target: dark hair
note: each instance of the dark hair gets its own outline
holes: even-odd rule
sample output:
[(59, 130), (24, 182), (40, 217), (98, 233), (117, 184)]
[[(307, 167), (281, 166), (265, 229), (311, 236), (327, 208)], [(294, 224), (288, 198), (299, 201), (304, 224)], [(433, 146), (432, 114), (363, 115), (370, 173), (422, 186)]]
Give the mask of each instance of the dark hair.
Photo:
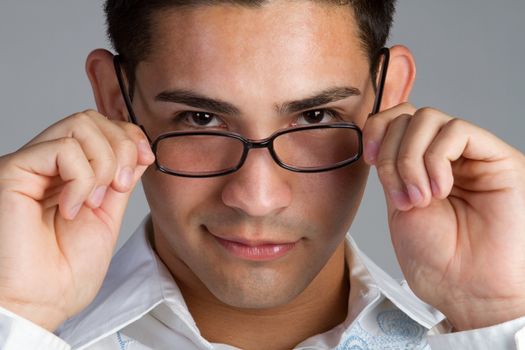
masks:
[[(269, 1), (267, 0), (106, 0), (105, 7), (107, 26), (107, 34), (116, 52), (122, 56), (131, 87), (134, 82), (134, 72), (137, 64), (146, 58), (152, 47), (152, 20), (155, 13), (163, 9), (174, 7), (192, 7), (204, 5), (232, 4), (250, 7), (260, 7)], [(395, 10), (395, 0), (316, 0), (343, 6), (352, 6), (359, 30), (360, 40), (364, 50), (367, 54), (370, 62), (372, 74), (375, 78), (376, 64), (376, 55), (379, 49), (384, 46), (388, 38)]]

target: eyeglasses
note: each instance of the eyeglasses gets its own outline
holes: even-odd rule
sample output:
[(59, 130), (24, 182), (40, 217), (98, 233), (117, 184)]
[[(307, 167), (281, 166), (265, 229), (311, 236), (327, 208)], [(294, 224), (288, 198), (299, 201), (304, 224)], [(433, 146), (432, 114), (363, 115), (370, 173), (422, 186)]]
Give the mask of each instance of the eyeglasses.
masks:
[[(360, 159), (363, 150), (361, 129), (356, 125), (348, 121), (291, 127), (277, 131), (267, 138), (260, 140), (250, 140), (239, 134), (225, 131), (174, 131), (161, 134), (150, 144), (156, 157), (156, 166), (159, 171), (172, 175), (185, 177), (202, 178), (226, 175), (239, 170), (244, 163), (251, 149), (267, 148), (274, 161), (281, 167), (294, 172), (305, 173), (323, 172), (337, 169), (353, 163)], [(376, 90), (376, 95), (371, 115), (379, 111), (390, 53), (386, 47), (378, 51), (378, 59), (384, 57)], [(132, 107), (130, 94), (126, 92), (119, 58), (117, 54), (114, 58), (114, 65), (121, 92), (128, 110), (130, 122), (139, 126), (147, 134), (143, 126), (139, 124)]]

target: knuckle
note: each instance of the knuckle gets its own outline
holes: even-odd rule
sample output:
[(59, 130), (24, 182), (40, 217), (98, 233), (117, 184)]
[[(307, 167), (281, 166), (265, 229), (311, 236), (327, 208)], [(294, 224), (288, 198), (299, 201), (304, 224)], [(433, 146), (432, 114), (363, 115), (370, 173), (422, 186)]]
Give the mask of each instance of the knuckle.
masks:
[(136, 158), (137, 150), (135, 143), (129, 139), (125, 138), (125, 139), (120, 140), (116, 146), (116, 151), (118, 155), (119, 158)]
[(110, 149), (107, 149), (101, 154), (100, 158), (103, 163), (106, 164), (107, 167), (111, 168), (113, 164), (115, 164), (117, 160), (116, 156), (115, 155)]
[(131, 123), (125, 122), (123, 126), (124, 131), (134, 139), (136, 140), (140, 139), (145, 138), (144, 132), (143, 131), (140, 127), (136, 125)]
[(441, 159), (440, 155), (434, 150), (430, 149), (429, 149), (424, 155), (423, 157), (426, 164), (434, 164), (440, 161)]
[(406, 177), (411, 177), (412, 174), (415, 174), (416, 168), (416, 162), (414, 157), (410, 155), (406, 154), (405, 155), (401, 155), (398, 157), (397, 166), (399, 172), (401, 176)]
[(81, 113), (76, 113), (74, 114), (70, 117), (69, 118), (74, 124), (79, 125), (91, 125), (93, 122), (92, 118), (85, 112), (79, 112)]
[(401, 110), (414, 110), (415, 108), (411, 103), (407, 102), (404, 102), (399, 105), (399, 106)]
[(391, 121), (391, 124), (395, 126), (399, 125), (403, 125), (409, 122), (412, 117), (411, 115), (407, 114), (402, 114), (400, 115)]
[(95, 125), (95, 119), (107, 120), (106, 119), (106, 118), (98, 112), (92, 109), (88, 109), (81, 112), (76, 113), (72, 115), (69, 117), (74, 123), (78, 123), (82, 125)]
[(103, 157), (99, 159), (96, 166), (94, 167), (94, 171), (97, 178), (104, 182), (109, 182), (113, 178), (117, 168), (116, 160), (114, 156), (110, 154), (108, 154)]
[(63, 148), (67, 150), (78, 150), (81, 148), (79, 143), (78, 140), (73, 137), (64, 137), (57, 140), (59, 147)]
[(99, 123), (103, 122), (108, 121), (108, 117), (95, 110), (91, 109), (90, 109), (85, 112), (90, 118), (93, 123), (97, 119)]
[(81, 195), (84, 197), (88, 195), (97, 185), (97, 179), (95, 175), (91, 172), (85, 172), (78, 175), (73, 181), (72, 188), (75, 188), (74, 192), (77, 195)]
[(97, 183), (97, 178), (95, 174), (91, 171), (92, 172), (87, 173), (84, 178), (83, 177), (81, 181), (86, 187), (93, 188)]
[(84, 110), (82, 113), (87, 115), (98, 114), (98, 112), (91, 108), (87, 108), (89, 109)]
[(383, 184), (392, 184), (393, 180), (393, 179), (397, 178), (397, 171), (395, 165), (395, 164), (392, 160), (388, 159), (389, 160), (379, 160), (377, 166), (377, 172), (378, 176)]
[(436, 109), (432, 107), (430, 107), (426, 106), (428, 107), (423, 107), (418, 109), (414, 114), (416, 116), (426, 118), (431, 118), (435, 117), (438, 113), (442, 113)]
[(413, 115), (416, 110), (416, 109), (413, 105), (408, 102), (405, 102), (401, 103), (395, 107), (394, 106), (394, 111), (399, 114), (406, 114)]
[(417, 110), (413, 117), (413, 119), (422, 123), (425, 123), (432, 120), (436, 120), (437, 118), (437, 114), (436, 114), (434, 109), (430, 107), (424, 107), (424, 108)]
[(466, 121), (462, 119), (458, 118), (454, 118), (447, 122), (447, 123), (445, 126), (445, 128), (452, 129), (450, 130), (455, 131), (463, 129), (469, 125), (470, 124)]
[(73, 181), (79, 184), (84, 188), (93, 188), (97, 182), (97, 178), (92, 168), (88, 167), (80, 166), (76, 172), (75, 170), (75, 173)]
[(99, 154), (98, 158), (91, 160), (87, 159), (78, 140), (72, 137), (65, 137), (57, 140), (59, 146), (67, 152), (77, 152), (82, 153), (82, 157), (84, 157), (91, 165), (92, 170), (85, 174), (83, 181), (89, 184), (93, 184), (97, 182), (97, 178), (103, 180), (110, 176), (112, 169), (114, 161), (110, 153), (102, 152)]
[(93, 109), (88, 109), (84, 111), (83, 110), (83, 114), (91, 118), (101, 118), (105, 119), (106, 118), (97, 111)]

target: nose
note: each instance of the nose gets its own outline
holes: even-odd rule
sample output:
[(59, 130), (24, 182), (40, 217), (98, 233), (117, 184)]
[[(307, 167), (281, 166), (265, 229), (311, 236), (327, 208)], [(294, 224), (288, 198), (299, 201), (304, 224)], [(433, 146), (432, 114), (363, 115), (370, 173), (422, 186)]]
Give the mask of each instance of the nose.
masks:
[(292, 198), (292, 191), (288, 179), (292, 173), (278, 166), (272, 158), (267, 149), (261, 148), (250, 151), (246, 160), (241, 169), (234, 173), (229, 175), (229, 180), (223, 188), (222, 195), (222, 201), (226, 205), (253, 217), (262, 217), (277, 213), (290, 205)]

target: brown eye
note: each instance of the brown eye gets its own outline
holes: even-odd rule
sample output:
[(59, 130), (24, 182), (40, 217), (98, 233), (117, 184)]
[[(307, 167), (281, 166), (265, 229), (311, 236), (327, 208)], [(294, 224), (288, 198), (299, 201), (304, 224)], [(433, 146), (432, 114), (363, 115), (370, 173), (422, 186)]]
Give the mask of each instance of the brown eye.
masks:
[(199, 126), (206, 126), (208, 125), (214, 120), (215, 116), (209, 113), (201, 112), (190, 112), (190, 114), (188, 117), (190, 122)]
[(298, 119), (297, 124), (299, 125), (303, 125), (325, 123), (333, 122), (337, 119), (336, 115), (332, 111), (323, 109), (321, 110), (313, 110), (307, 111), (302, 113)]
[(218, 128), (223, 126), (224, 122), (216, 115), (211, 113), (206, 112), (186, 111), (181, 113), (175, 118), (176, 122), (181, 123), (179, 127), (200, 128)]

